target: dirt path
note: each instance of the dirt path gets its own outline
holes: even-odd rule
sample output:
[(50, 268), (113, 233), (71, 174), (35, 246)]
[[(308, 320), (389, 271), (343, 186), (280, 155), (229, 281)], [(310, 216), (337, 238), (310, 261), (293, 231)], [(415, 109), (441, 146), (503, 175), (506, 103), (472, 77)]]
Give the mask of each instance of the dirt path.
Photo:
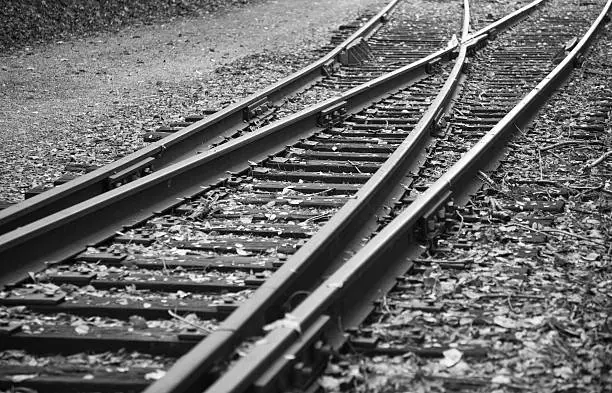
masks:
[(265, 2), (195, 19), (178, 19), (165, 24), (127, 28), (117, 33), (105, 33), (94, 37), (55, 44), (24, 51), (12, 56), (0, 56), (0, 199), (19, 200), (23, 191), (33, 186), (48, 183), (61, 175), (65, 164), (71, 162), (102, 164), (118, 158), (142, 146), (140, 139), (143, 130), (149, 130), (167, 120), (205, 108), (217, 108), (242, 97), (301, 67), (309, 60), (308, 51), (327, 43), (332, 30), (356, 17), (367, 9), (376, 10), (386, 2), (379, 0), (321, 0), (309, 2), (297, 0)]

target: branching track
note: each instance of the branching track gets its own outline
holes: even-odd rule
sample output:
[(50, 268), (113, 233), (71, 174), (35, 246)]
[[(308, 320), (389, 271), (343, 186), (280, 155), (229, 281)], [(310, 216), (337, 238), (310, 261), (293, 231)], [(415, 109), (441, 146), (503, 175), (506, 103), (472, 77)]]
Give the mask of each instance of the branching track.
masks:
[[(23, 202), (0, 211), (0, 233), (6, 232), (92, 197), (167, 167), (185, 158), (219, 145), (271, 123), (311, 104), (336, 95), (356, 85), (370, 80), (384, 73), (408, 64), (413, 60), (441, 48), (445, 47), (450, 38), (460, 27), (460, 21), (453, 16), (460, 13), (460, 2), (451, 2), (446, 5), (429, 6), (433, 11), (418, 10), (419, 5), (394, 0), (364, 25), (351, 25), (344, 29), (340, 42), (320, 59), (274, 85), (222, 110), (207, 116), (200, 114), (187, 116), (184, 122), (170, 124), (144, 136), (146, 141), (153, 142), (147, 147), (121, 159), (114, 163), (98, 169), (73, 165), (66, 169), (72, 174), (57, 180), (58, 186), (41, 193), (44, 189), (39, 188), (28, 193), (31, 197)], [(415, 12), (423, 21), (416, 26), (413, 20)], [(75, 173), (84, 171), (90, 172), (71, 180)], [(427, 40), (418, 39), (427, 35)]]
[[(438, 38), (424, 42), (416, 27), (402, 19), (364, 28), (364, 38), (353, 39), (332, 57), (344, 57), (345, 67), (328, 60), (312, 68), (322, 67), (326, 75), (309, 87), (344, 93), (274, 121), (283, 111), (282, 105), (267, 107), (273, 114), (259, 126), (230, 135), (230, 139), (196, 155), (180, 147), (162, 169), (87, 200), (83, 194), (80, 203), (46, 216), (30, 216), (34, 221), (0, 236), (0, 277), (4, 289), (0, 297), (0, 387), (22, 386), (42, 391), (80, 391), (215, 392), (311, 390), (331, 355), (349, 340), (353, 347), (377, 353), (379, 342), (357, 327), (373, 310), (375, 300), (406, 280), (429, 242), (445, 230), (450, 209), (461, 204), (467, 194), (481, 185), (478, 175), (497, 160), (507, 138), (527, 125), (549, 94), (583, 60), (585, 50), (608, 13), (611, 3), (558, 1), (536, 1), (470, 35), (470, 3), (453, 2), (449, 7), (463, 7), (463, 18), (426, 33), (440, 32)], [(245, 113), (244, 104), (168, 137), (177, 142), (214, 120)], [(401, 15), (408, 11), (393, 2), (373, 20), (388, 20), (391, 8)], [(433, 53), (448, 42), (447, 34), (460, 29), (458, 40)], [(152, 148), (133, 156), (143, 158), (161, 145)], [(437, 241), (435, 252), (443, 253), (444, 241)]]

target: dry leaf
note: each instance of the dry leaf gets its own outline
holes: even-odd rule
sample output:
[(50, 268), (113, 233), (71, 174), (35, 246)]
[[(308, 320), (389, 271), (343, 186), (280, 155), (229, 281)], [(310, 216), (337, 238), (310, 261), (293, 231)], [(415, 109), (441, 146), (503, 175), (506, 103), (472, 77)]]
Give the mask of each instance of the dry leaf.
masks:
[(146, 374), (145, 377), (146, 380), (158, 380), (165, 376), (166, 372), (166, 371), (158, 369), (158, 370)]
[(447, 368), (453, 367), (455, 365), (461, 360), (463, 353), (460, 351), (454, 348), (453, 348), (443, 352), (444, 358), (439, 361), (440, 365)]
[(301, 333), (301, 327), (299, 323), (293, 315), (289, 314), (285, 314), (285, 317), (269, 324), (264, 326), (263, 329), (265, 331), (271, 331), (278, 328), (289, 328)]
[(8, 376), (9, 379), (13, 382), (18, 383), (27, 380), (32, 379), (38, 377), (38, 374), (18, 374), (16, 375)]
[(493, 378), (492, 377), (491, 383), (496, 384), (510, 384), (511, 382), (511, 378), (505, 375), (498, 375)]
[(90, 327), (86, 324), (82, 323), (75, 326), (75, 332), (80, 335), (85, 335), (89, 333), (90, 329)]
[(519, 324), (515, 321), (509, 318), (502, 316), (496, 316), (493, 321), (496, 325), (506, 328), (511, 329), (517, 328)]

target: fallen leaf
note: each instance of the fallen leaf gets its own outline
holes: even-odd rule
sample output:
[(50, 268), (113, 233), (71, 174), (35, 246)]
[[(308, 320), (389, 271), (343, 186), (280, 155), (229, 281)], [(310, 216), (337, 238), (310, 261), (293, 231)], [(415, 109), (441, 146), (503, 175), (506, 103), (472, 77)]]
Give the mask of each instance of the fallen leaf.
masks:
[(463, 353), (455, 348), (451, 348), (451, 349), (444, 351), (443, 354), (444, 358), (439, 361), (440, 365), (447, 368), (453, 367), (456, 364), (461, 360)]
[(145, 374), (145, 379), (148, 380), (158, 380), (165, 376), (166, 372), (166, 371), (158, 369), (159, 370)]
[(335, 391), (340, 390), (340, 387), (343, 381), (342, 379), (334, 378), (335, 377), (322, 376), (318, 381), (325, 391)]
[(573, 372), (571, 368), (567, 366), (562, 366), (564, 367), (558, 367), (553, 369), (553, 372), (556, 377), (559, 377), (563, 379), (569, 379), (573, 376)]
[(285, 314), (285, 318), (277, 320), (263, 327), (263, 331), (270, 331), (274, 330), (278, 328), (289, 328), (301, 333), (301, 327), (299, 323), (293, 315), (289, 314)]
[(133, 315), (129, 317), (129, 322), (134, 326), (132, 327), (140, 329), (144, 329), (148, 328), (147, 321), (146, 319), (141, 316), (137, 315)]
[(80, 335), (85, 335), (89, 333), (90, 329), (90, 327), (86, 324), (83, 323), (75, 326), (75, 332)]
[(509, 318), (502, 316), (496, 316), (493, 321), (498, 326), (510, 329), (513, 329), (518, 327), (518, 323), (515, 321)]
[(236, 253), (241, 256), (247, 256), (252, 255), (252, 253), (248, 251), (246, 251), (242, 248), (238, 247), (236, 249)]
[(600, 254), (592, 252), (592, 253), (587, 254), (586, 256), (582, 256), (582, 260), (583, 259), (587, 261), (594, 261), (600, 258)]
[(532, 317), (524, 319), (524, 322), (534, 327), (536, 327), (542, 325), (546, 319), (544, 316), (535, 316), (533, 317)]
[(18, 375), (13, 375), (8, 377), (11, 381), (17, 383), (27, 380), (32, 379), (38, 377), (38, 374), (16, 374)]
[(493, 378), (492, 377), (491, 383), (496, 384), (510, 384), (511, 382), (511, 378), (505, 375), (498, 375)]

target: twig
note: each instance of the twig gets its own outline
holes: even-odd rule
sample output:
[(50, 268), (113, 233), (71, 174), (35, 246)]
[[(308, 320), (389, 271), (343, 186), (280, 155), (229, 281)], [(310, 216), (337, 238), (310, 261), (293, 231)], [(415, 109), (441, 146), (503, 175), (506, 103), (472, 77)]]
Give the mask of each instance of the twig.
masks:
[(509, 309), (512, 313), (516, 314), (516, 311), (513, 309), (511, 301), (511, 297), (510, 294), (507, 298), (507, 302), (509, 307)]
[(482, 299), (495, 298), (520, 298), (527, 299), (542, 300), (546, 300), (546, 296), (536, 295), (525, 294), (509, 293), (490, 293), (486, 294), (483, 294), (478, 297)]
[(540, 149), (539, 151), (538, 149), (538, 161), (539, 165), (540, 179), (543, 179), (542, 159), (542, 158)]
[(336, 188), (331, 188), (318, 192), (309, 194), (312, 195), (321, 195), (326, 194), (326, 193), (334, 190)]
[(429, 259), (413, 259), (413, 262), (424, 265), (440, 264), (453, 265), (465, 265), (473, 263), (474, 259), (475, 258), (466, 258), (454, 260), (438, 259), (431, 259), (427, 258)]
[(213, 332), (207, 328), (195, 323), (190, 321), (185, 318), (180, 316), (176, 313), (171, 310), (167, 310), (170, 316), (194, 327), (195, 328), (208, 334), (209, 334)]
[(331, 217), (331, 214), (327, 213), (325, 213), (307, 219), (302, 222), (305, 223), (306, 223), (320, 219), (320, 218)]
[(483, 171), (479, 170), (478, 173), (479, 177), (480, 175), (484, 181), (488, 183), (491, 187), (495, 187), (495, 184), (491, 178), (486, 174)]
[(457, 231), (457, 235), (455, 236), (459, 237), (460, 235), (460, 233), (464, 224), (464, 217), (458, 212), (460, 211), (456, 211), (456, 213), (460, 218), (461, 219), (459, 227)]
[(598, 214), (601, 212), (595, 211), (582, 209), (574, 207), (569, 207), (569, 209), (574, 210), (574, 211), (586, 214)]
[(358, 165), (353, 162), (349, 160), (348, 159), (348, 163), (354, 166), (354, 167), (358, 172), (359, 173), (364, 173), (359, 169)]
[(459, 109), (458, 108), (454, 108), (452, 109), (460, 114), (460, 115), (465, 117), (467, 115)]
[(540, 152), (544, 152), (550, 150), (560, 147), (568, 145), (572, 145), (584, 143), (580, 141), (562, 141), (564, 142), (559, 142), (552, 145), (547, 146), (539, 149)]
[(597, 245), (605, 247), (605, 244), (590, 239), (584, 236), (568, 232), (555, 229), (538, 230), (522, 224), (516, 223), (511, 224), (536, 232), (543, 234), (548, 234), (555, 233), (577, 238)]
[(404, 190), (408, 191), (412, 191), (412, 189), (407, 185), (403, 183), (400, 183), (400, 184), (404, 189)]
[(164, 258), (160, 261), (162, 261), (163, 269), (162, 269), (165, 275), (166, 273), (166, 276), (169, 272), (169, 271), (166, 264), (165, 258)]
[(520, 133), (522, 134), (524, 131), (519, 127), (517, 126), (519, 125), (514, 124), (515, 127), (519, 132)]
[(603, 188), (605, 186), (602, 184), (600, 185), (595, 187), (589, 188), (579, 193), (574, 197), (579, 198), (584, 195), (594, 191), (597, 191)]
[(610, 150), (601, 155), (601, 156), (592, 162), (591, 163), (587, 163), (582, 169), (583, 171), (587, 169), (587, 168), (591, 168), (594, 167), (602, 162), (608, 157), (611, 155), (612, 155), (612, 150)]
[(393, 315), (393, 314), (388, 305), (387, 300), (387, 296), (385, 295), (384, 294), (382, 304), (385, 310), (389, 315)]

